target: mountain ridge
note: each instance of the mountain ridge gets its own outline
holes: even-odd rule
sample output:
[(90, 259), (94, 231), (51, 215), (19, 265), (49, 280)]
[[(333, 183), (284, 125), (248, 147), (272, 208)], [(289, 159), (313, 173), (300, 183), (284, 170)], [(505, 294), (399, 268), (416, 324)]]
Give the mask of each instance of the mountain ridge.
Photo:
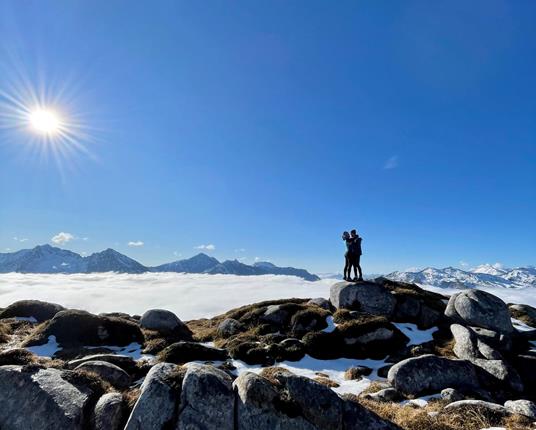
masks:
[(296, 276), (309, 281), (315, 281), (321, 278), (305, 270), (291, 267), (279, 267), (270, 263), (248, 265), (235, 260), (228, 260), (221, 262), (215, 258), (201, 253), (187, 259), (179, 260), (156, 266), (146, 266), (131, 258), (111, 248), (85, 256), (76, 253), (71, 251), (45, 244), (29, 249), (25, 249), (9, 253), (0, 253), (0, 273), (16, 272), (21, 273), (88, 273), (111, 272), (128, 273), (163, 272), (190, 273), (223, 274), (230, 274), (245, 276), (270, 274)]
[(421, 270), (396, 271), (384, 276), (387, 278), (396, 281), (426, 285), (443, 288), (455, 288), (459, 289), (468, 288), (498, 287), (505, 288), (515, 288), (536, 287), (536, 268), (532, 267), (503, 268), (492, 265), (482, 265), (469, 270), (464, 270), (452, 267), (440, 268), (427, 267)]

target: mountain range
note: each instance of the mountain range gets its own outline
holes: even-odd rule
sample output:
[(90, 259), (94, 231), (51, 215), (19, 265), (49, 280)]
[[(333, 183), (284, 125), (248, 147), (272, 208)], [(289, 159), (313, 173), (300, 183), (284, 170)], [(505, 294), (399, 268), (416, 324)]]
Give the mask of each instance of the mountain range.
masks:
[(449, 267), (440, 269), (429, 267), (422, 270), (410, 271), (399, 271), (391, 273), (384, 277), (397, 281), (433, 286), (443, 288), (473, 288), (492, 287), (513, 288), (536, 287), (536, 267), (522, 267), (510, 269), (498, 267), (494, 265), (485, 264), (469, 270), (465, 270)]
[(126, 273), (165, 272), (221, 274), (248, 275), (260, 275), (271, 274), (296, 276), (309, 281), (317, 281), (319, 277), (305, 270), (291, 267), (279, 267), (267, 262), (259, 262), (249, 265), (242, 263), (237, 260), (228, 260), (221, 262), (215, 258), (201, 253), (190, 258), (152, 267), (145, 266), (135, 260), (112, 249), (108, 249), (86, 256), (82, 256), (74, 252), (51, 246), (47, 244), (10, 253), (0, 253), (0, 273), (18, 272), (23, 273), (82, 273), (113, 272)]

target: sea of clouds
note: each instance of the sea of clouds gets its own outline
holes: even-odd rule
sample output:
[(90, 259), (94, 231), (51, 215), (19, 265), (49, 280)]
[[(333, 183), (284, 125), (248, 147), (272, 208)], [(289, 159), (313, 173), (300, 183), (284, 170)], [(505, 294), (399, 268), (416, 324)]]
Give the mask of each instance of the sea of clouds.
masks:
[[(34, 299), (58, 303), (66, 307), (86, 310), (93, 313), (110, 312), (125, 312), (131, 314), (141, 314), (149, 308), (162, 308), (171, 310), (184, 320), (215, 316), (236, 307), (265, 300), (295, 297), (299, 298), (322, 297), (329, 298), (329, 288), (337, 280), (325, 279), (315, 282), (309, 282), (297, 277), (272, 275), (256, 276), (216, 275), (164, 273), (126, 274), (109, 273), (89, 274), (26, 274), (10, 273), (0, 275), (0, 308), (22, 299)], [(486, 290), (508, 302), (530, 304), (536, 307), (536, 296), (534, 288), (518, 289), (497, 288)], [(444, 294), (450, 294), (457, 291), (429, 288)]]

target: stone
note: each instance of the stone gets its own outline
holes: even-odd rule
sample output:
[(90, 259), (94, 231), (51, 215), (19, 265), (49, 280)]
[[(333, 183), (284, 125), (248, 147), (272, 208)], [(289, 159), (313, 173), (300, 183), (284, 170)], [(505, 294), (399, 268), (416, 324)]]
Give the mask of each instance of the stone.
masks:
[(162, 361), (178, 364), (182, 364), (192, 361), (223, 361), (228, 358), (228, 354), (226, 350), (205, 345), (196, 342), (180, 341), (170, 345), (160, 352), (159, 356)]
[(245, 325), (235, 319), (227, 318), (218, 325), (217, 332), (217, 336), (223, 338), (227, 338), (235, 335), (239, 333), (245, 329)]
[(443, 317), (443, 313), (438, 310), (426, 305), (427, 304), (422, 304), (420, 313), (417, 322), (418, 327), (422, 329), (428, 329), (433, 327), (440, 323)]
[(172, 333), (178, 330), (185, 330), (185, 325), (173, 312), (162, 309), (152, 309), (145, 312), (140, 319), (140, 326), (146, 329), (153, 330), (163, 333)]
[(292, 410), (284, 407), (286, 404), (281, 399), (276, 389), (264, 378), (252, 372), (244, 372), (237, 377), (233, 384), (236, 395), (236, 430), (319, 430), (319, 429)]
[(221, 370), (209, 365), (203, 365), (195, 363), (189, 363), (183, 379), (180, 406), (180, 413), (176, 430), (202, 429), (209, 430), (234, 430), (234, 395), (231, 377)]
[(306, 304), (309, 305), (315, 305), (326, 310), (330, 311), (331, 310), (331, 306), (330, 301), (324, 298), (314, 298), (309, 300)]
[(509, 413), (522, 415), (527, 417), (533, 420), (536, 420), (536, 405), (532, 401), (526, 400), (510, 400), (505, 402), (504, 406)]
[(365, 282), (357, 284), (348, 282), (340, 282), (333, 285), (330, 290), (330, 301), (337, 309), (342, 308), (353, 310), (359, 310), (374, 315), (391, 316), (395, 310), (396, 300), (389, 290), (382, 285), (370, 282)]
[(363, 398), (380, 402), (393, 402), (402, 400), (403, 397), (399, 391), (392, 387), (390, 388), (386, 388), (373, 393), (368, 393), (362, 396)]
[(510, 313), (513, 317), (522, 321), (531, 326), (536, 328), (536, 308), (528, 305), (522, 304), (513, 304), (509, 306)]
[(368, 367), (364, 366), (352, 366), (345, 371), (344, 378), (348, 380), (357, 380), (362, 379), (363, 376), (367, 376), (371, 374), (372, 373), (372, 369)]
[(103, 395), (98, 401), (94, 409), (93, 424), (93, 430), (118, 430), (122, 429), (126, 409), (123, 400), (121, 393), (111, 392)]
[(459, 391), (453, 388), (446, 388), (442, 390), (440, 394), (441, 398), (442, 399), (448, 403), (456, 402), (457, 401), (464, 400), (465, 396)]
[(507, 416), (507, 411), (505, 407), (501, 405), (481, 400), (460, 400), (446, 405), (444, 409), (450, 411), (455, 411), (469, 409), (477, 409), (487, 414), (503, 416)]
[(90, 419), (86, 412), (95, 393), (91, 388), (75, 386), (62, 377), (63, 371), (51, 368), (45, 369), (28, 369), (23, 366), (0, 366), (0, 429), (5, 430), (17, 430), (66, 429), (81, 430), (85, 428), (85, 422)]
[(130, 384), (130, 376), (121, 368), (111, 363), (104, 361), (93, 360), (84, 362), (78, 365), (74, 370), (82, 370), (91, 372), (96, 374), (105, 381), (118, 388), (127, 388)]
[(124, 430), (160, 430), (173, 424), (176, 417), (176, 411), (178, 407), (179, 395), (179, 390), (173, 386), (173, 377), (176, 370), (176, 365), (169, 363), (161, 363), (152, 367), (148, 373), (141, 387), (140, 395), (132, 410)]
[(419, 357), (409, 358), (393, 365), (388, 373), (388, 381), (397, 389), (406, 394), (416, 395), (432, 393), (436, 393), (444, 388), (471, 389), (479, 387), (479, 382), (475, 368), (470, 362), (463, 360), (456, 360), (430, 355), (424, 355)]
[(34, 318), (38, 322), (43, 322), (52, 318), (60, 311), (64, 310), (65, 308), (58, 304), (40, 301), (38, 300), (21, 300), (10, 305), (0, 312), (0, 319), (17, 317), (28, 318)]
[(338, 395), (330, 388), (318, 382), (305, 377), (296, 375), (289, 372), (279, 372), (275, 376), (282, 385), (294, 403), (298, 405), (305, 419), (319, 428), (327, 430), (336, 430), (340, 428), (342, 424), (342, 402)]
[(78, 359), (72, 360), (67, 363), (67, 367), (70, 369), (73, 369), (82, 364), (89, 361), (102, 361), (107, 362), (119, 367), (129, 374), (136, 372), (137, 368), (137, 364), (135, 360), (131, 357), (126, 355), (118, 354), (93, 354)]
[(460, 322), (464, 322), (465, 324), (489, 329), (510, 335), (514, 331), (507, 305), (501, 299), (489, 293), (479, 290), (468, 290), (452, 295), (449, 300), (445, 313), (446, 316)]
[(453, 335), (455, 343), (453, 350), (456, 356), (461, 359), (474, 359), (480, 357), (480, 353), (479, 352), (476, 344), (477, 340), (476, 334), (466, 327), (459, 324), (453, 324), (449, 327)]
[(273, 324), (277, 326), (281, 326), (286, 325), (290, 317), (289, 312), (285, 308), (280, 305), (269, 305), (260, 319), (262, 322)]
[(489, 389), (492, 390), (496, 388), (497, 383), (516, 392), (522, 392), (524, 388), (521, 378), (515, 368), (503, 360), (473, 359), (471, 362), (486, 373), (486, 375), (479, 374), (483, 385)]
[(395, 311), (393, 317), (395, 321), (400, 322), (406, 322), (415, 323), (421, 311), (421, 302), (416, 298), (406, 294), (400, 294), (394, 293), (396, 300), (396, 304)]
[(125, 346), (135, 342), (142, 344), (144, 340), (143, 335), (139, 327), (136, 323), (121, 318), (111, 317), (101, 317), (85, 311), (77, 310), (62, 310), (55, 315), (52, 319), (46, 322), (44, 327), (42, 328), (26, 342), (24, 346), (30, 346), (41, 345), (47, 343), (50, 336), (55, 336), (57, 342), (64, 348), (74, 346), (88, 345), (91, 346)]

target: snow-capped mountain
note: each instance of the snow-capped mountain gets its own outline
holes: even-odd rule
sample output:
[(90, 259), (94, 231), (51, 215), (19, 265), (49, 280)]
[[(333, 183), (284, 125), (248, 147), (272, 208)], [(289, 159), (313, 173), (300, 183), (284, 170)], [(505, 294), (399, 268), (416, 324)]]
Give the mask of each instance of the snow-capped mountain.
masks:
[(501, 268), (494, 265), (483, 265), (467, 271), (451, 267), (440, 269), (428, 267), (422, 270), (397, 272), (386, 275), (385, 277), (393, 280), (445, 288), (475, 288), (492, 287), (513, 288), (536, 287), (536, 269), (532, 267), (524, 267), (512, 269)]
[(22, 250), (11, 253), (0, 253), (0, 273), (16, 272), (25, 273), (88, 273), (107, 272), (132, 273), (155, 272), (197, 273), (218, 274), (231, 274), (244, 276), (269, 274), (297, 276), (310, 281), (315, 281), (319, 278), (303, 269), (298, 269), (291, 267), (279, 267), (267, 262), (247, 265), (235, 260), (228, 260), (220, 263), (217, 259), (201, 253), (188, 259), (181, 260), (154, 267), (148, 267), (112, 249), (108, 249), (85, 257), (73, 252), (48, 245), (41, 245), (31, 249)]

